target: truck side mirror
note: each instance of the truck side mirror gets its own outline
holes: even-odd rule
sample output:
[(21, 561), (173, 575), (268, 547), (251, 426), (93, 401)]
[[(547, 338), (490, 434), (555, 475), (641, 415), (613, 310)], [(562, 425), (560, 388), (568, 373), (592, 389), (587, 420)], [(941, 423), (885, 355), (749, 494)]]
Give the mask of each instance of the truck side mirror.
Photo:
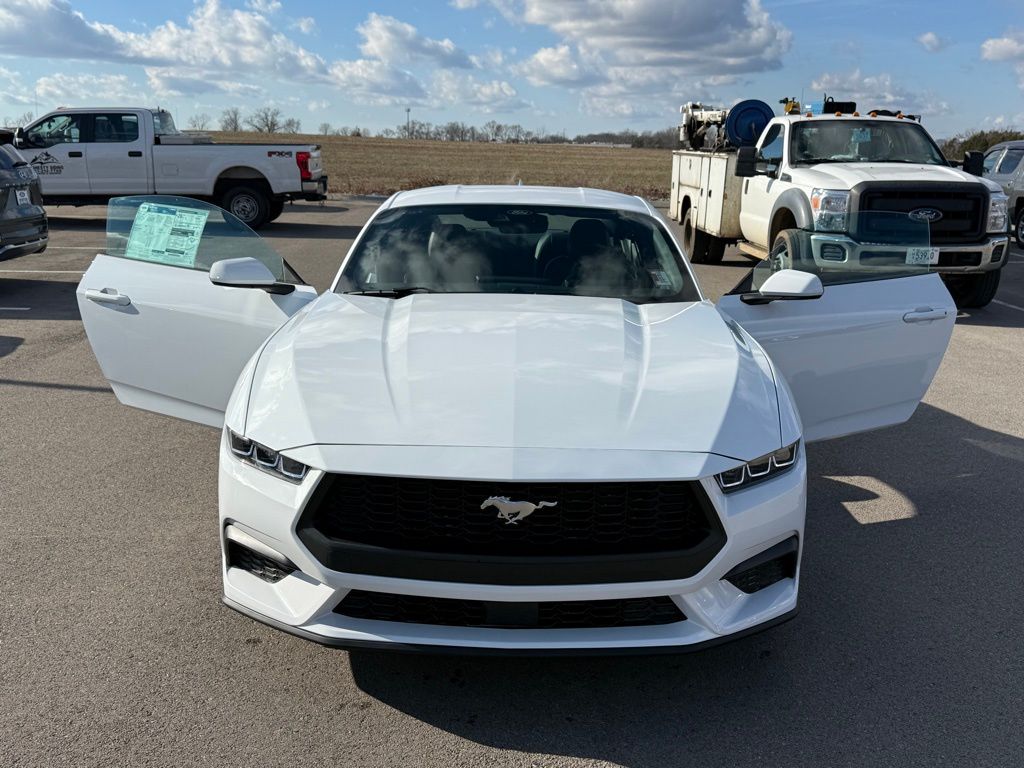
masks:
[(734, 173), (735, 177), (748, 178), (753, 177), (757, 175), (757, 151), (756, 147), (748, 146), (738, 148)]
[(23, 148), (25, 144), (25, 133), (24, 128), (19, 126), (15, 129), (14, 134), (14, 138), (13, 143), (16, 148)]
[(984, 170), (984, 154), (979, 151), (970, 151), (964, 154), (963, 169), (966, 172), (976, 176), (983, 176)]

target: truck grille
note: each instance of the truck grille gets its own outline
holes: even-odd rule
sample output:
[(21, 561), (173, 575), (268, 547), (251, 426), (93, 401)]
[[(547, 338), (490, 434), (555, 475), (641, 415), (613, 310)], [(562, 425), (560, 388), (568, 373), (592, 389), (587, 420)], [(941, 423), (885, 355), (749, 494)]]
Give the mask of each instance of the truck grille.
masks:
[[(938, 183), (931, 185), (897, 182), (873, 183), (858, 184), (852, 189), (851, 207), (854, 212), (883, 212), (906, 213), (922, 208), (933, 208), (942, 212), (942, 218), (930, 224), (930, 244), (936, 246), (977, 242), (984, 238), (987, 212), (988, 193), (980, 184), (966, 183)], [(852, 221), (857, 228), (855, 237), (863, 242), (870, 242), (874, 236), (877, 242), (886, 242), (892, 224), (884, 217), (859, 219), (855, 216)]]
[[(687, 577), (706, 565), (724, 543), (725, 535), (716, 512), (697, 481), (648, 482), (514, 483), (333, 474), (325, 475), (298, 522), (298, 535), (319, 560), (334, 570), (403, 577), (493, 583), (577, 583)], [(511, 522), (498, 515), (507, 504), (484, 504), (493, 497), (506, 497), (533, 511), (521, 519), (512, 511)]]
[(540, 602), (502, 602), (426, 597), (353, 590), (335, 608), (335, 613), (357, 619), (444, 626), (519, 629), (607, 628), (661, 625), (684, 621), (686, 617), (668, 596), (607, 600)]

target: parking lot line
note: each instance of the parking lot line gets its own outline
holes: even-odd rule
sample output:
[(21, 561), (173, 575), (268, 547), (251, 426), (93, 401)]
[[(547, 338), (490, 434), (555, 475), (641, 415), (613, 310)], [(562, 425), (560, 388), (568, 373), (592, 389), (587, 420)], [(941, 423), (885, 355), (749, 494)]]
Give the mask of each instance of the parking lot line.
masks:
[(61, 245), (49, 245), (46, 250), (91, 250), (105, 247), (102, 245), (73, 245), (69, 246)]
[(0, 273), (11, 274), (84, 274), (84, 270), (34, 270), (28, 269), (26, 270), (0, 270)]
[(30, 311), (31, 307), (0, 307), (0, 311)]
[(1024, 307), (1019, 306), (1006, 302), (997, 299), (993, 299), (992, 303), (1020, 311), (1024, 312)]

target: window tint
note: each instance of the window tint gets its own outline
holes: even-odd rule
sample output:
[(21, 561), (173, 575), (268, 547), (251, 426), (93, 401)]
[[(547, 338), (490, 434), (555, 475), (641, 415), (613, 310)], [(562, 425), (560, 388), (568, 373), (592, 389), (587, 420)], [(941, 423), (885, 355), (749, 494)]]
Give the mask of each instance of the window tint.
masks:
[(123, 114), (112, 113), (108, 114), (96, 114), (94, 120), (94, 141), (98, 143), (125, 142), (132, 142), (138, 140), (139, 134), (138, 116), (134, 114)]
[(984, 173), (987, 174), (992, 173), (997, 163), (1003, 152), (1002, 148), (988, 152), (985, 156), (983, 164)]
[(77, 143), (82, 140), (81, 129), (82, 115), (56, 115), (46, 119), (26, 131), (25, 140), (28, 145), (38, 148), (45, 148), (65, 143)]
[(699, 300), (699, 295), (682, 258), (660, 224), (650, 216), (610, 209), (540, 206), (527, 204), (467, 204), (400, 207), (382, 212), (363, 234), (357, 248), (344, 265), (337, 288), (339, 292), (364, 292), (392, 296), (407, 290), (442, 293), (500, 293), (597, 296), (623, 299), (635, 303)]
[(1001, 175), (1013, 173), (1017, 168), (1024, 154), (1024, 148), (1020, 149), (1008, 149), (998, 166), (996, 173)]
[(771, 165), (778, 165), (782, 159), (784, 144), (782, 126), (777, 124), (769, 130), (764, 138), (764, 142), (760, 151), (761, 158)]

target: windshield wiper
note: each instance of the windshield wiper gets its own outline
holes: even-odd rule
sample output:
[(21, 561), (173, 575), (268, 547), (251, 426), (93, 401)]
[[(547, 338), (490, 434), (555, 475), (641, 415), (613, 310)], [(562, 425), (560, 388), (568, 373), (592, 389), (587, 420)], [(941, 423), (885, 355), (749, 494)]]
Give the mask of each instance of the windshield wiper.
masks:
[(363, 290), (345, 291), (344, 294), (349, 295), (358, 295), (396, 298), (402, 298), (412, 294), (421, 293), (431, 293), (435, 292), (433, 289), (420, 286), (408, 286), (390, 289), (377, 289)]
[(827, 158), (802, 158), (794, 161), (799, 164), (811, 164), (832, 163), (853, 162), (857, 161), (849, 159)]

